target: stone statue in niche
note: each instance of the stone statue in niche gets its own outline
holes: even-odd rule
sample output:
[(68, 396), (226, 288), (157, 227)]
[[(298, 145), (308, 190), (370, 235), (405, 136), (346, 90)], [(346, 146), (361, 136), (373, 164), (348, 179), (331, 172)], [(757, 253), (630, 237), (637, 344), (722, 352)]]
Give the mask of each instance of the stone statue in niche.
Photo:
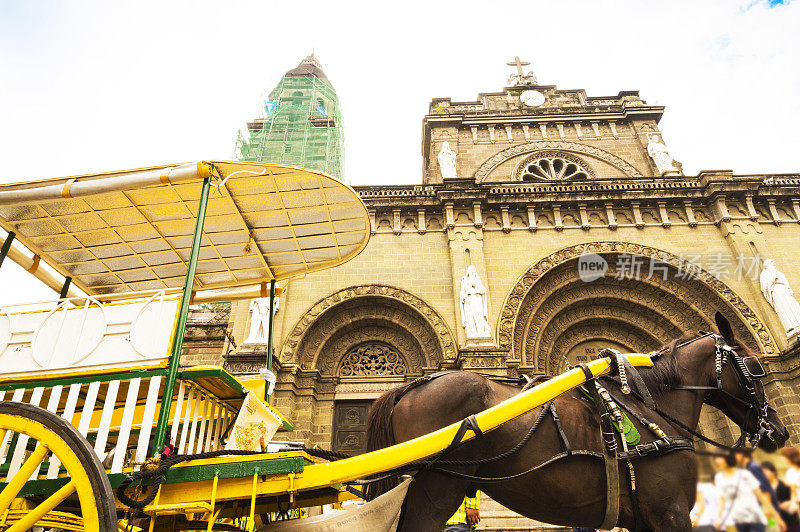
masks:
[(462, 324), (467, 339), (491, 339), (491, 330), (488, 321), (488, 297), (486, 289), (479, 277), (475, 265), (469, 265), (461, 281), (460, 300), (460, 305)]
[(800, 304), (795, 298), (785, 274), (778, 270), (773, 259), (766, 259), (760, 277), (761, 291), (778, 316), (786, 332), (788, 339), (800, 335)]
[(655, 134), (647, 134), (648, 142), (647, 151), (657, 168), (659, 175), (672, 174), (680, 174), (680, 171), (676, 164), (676, 162), (668, 152), (666, 146), (661, 139), (659, 135)]
[[(247, 337), (242, 344), (266, 344), (268, 340), (268, 333), (270, 320), (269, 311), (269, 298), (256, 298), (251, 300), (249, 309), (250, 315), (250, 325)], [(279, 299), (275, 298), (275, 311), (277, 311)]]
[(457, 178), (456, 163), (456, 153), (451, 149), (448, 141), (444, 141), (441, 149), (437, 157), (442, 177), (445, 178)]

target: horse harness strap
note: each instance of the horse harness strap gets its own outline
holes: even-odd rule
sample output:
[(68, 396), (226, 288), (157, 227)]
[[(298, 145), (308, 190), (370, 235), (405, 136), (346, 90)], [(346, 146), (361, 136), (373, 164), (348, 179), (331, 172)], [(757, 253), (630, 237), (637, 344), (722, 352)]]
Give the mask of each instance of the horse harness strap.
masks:
[(637, 445), (629, 451), (617, 453), (620, 459), (626, 459), (637, 458), (655, 454), (667, 454), (665, 453), (685, 450), (694, 451), (694, 446), (693, 442), (690, 438), (680, 437), (668, 437), (662, 438), (646, 443)]
[(473, 414), (464, 419), (461, 423), (449, 446), (442, 451), (442, 454), (461, 444), (463, 438), (468, 430), (472, 430), (476, 438), (484, 433), (479, 427), (477, 421), (476, 416)]
[(555, 403), (554, 401), (550, 401), (547, 406), (553, 419), (555, 425), (561, 442), (562, 451), (569, 457), (572, 453), (572, 449), (561, 422), (557, 414)]
[(607, 492), (605, 512), (603, 521), (599, 528), (604, 529), (611, 529), (616, 526), (619, 516), (620, 491), (619, 480), (619, 470), (615, 435), (609, 411), (598, 390), (594, 375), (586, 364), (582, 363), (577, 366), (584, 372), (589, 393), (600, 415), (600, 421), (603, 455), (605, 467)]
[[(615, 399), (611, 394), (589, 370), (584, 364), (578, 365), (585, 374), (586, 384), (579, 389), (594, 402), (600, 416), (601, 434), (603, 442), (603, 455), (606, 467), (607, 489), (606, 512), (600, 528), (609, 529), (615, 526), (619, 517), (620, 490), (619, 483), (619, 460), (623, 461), (627, 468), (634, 522), (634, 530), (639, 530), (642, 523), (635, 472), (631, 459), (652, 455), (659, 455), (682, 450), (694, 450), (693, 441), (688, 438), (667, 436), (658, 425), (638, 415), (623, 403)], [(618, 379), (612, 377), (613, 381), (618, 383), (623, 394), (631, 394), (651, 410), (658, 410), (644, 381), (636, 368), (631, 365), (628, 360), (615, 350), (607, 349), (603, 353), (611, 358), (612, 368), (617, 370)], [(635, 431), (631, 421), (623, 411), (623, 409), (654, 434), (657, 439), (647, 443), (639, 443), (640, 439), (639, 434), (629, 434), (625, 432), (626, 425), (630, 425), (629, 431)], [(618, 449), (613, 429), (608, 429), (615, 424), (620, 433), (621, 450)]]
[[(648, 409), (655, 410), (655, 403), (646, 385), (639, 372), (630, 362), (627, 357), (621, 355), (618, 351), (611, 349), (606, 349), (603, 354), (610, 354), (617, 364), (621, 381), (623, 381), (622, 390), (625, 395), (634, 390), (640, 396), (642, 401)], [(633, 385), (632, 389), (627, 384), (628, 379)]]

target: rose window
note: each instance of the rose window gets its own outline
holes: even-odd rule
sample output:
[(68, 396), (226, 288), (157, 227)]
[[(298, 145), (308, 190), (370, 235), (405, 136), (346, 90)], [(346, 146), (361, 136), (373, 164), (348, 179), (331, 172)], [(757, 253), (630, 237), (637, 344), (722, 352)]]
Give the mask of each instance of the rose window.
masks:
[(543, 156), (527, 161), (522, 169), (521, 174), (522, 180), (536, 180), (559, 181), (579, 179), (587, 179), (590, 173), (581, 165), (579, 161), (564, 156), (554, 155)]
[(337, 373), (339, 376), (352, 377), (375, 376), (404, 376), (407, 372), (406, 362), (400, 354), (393, 348), (385, 344), (375, 343), (368, 343), (357, 346), (346, 353), (341, 359)]

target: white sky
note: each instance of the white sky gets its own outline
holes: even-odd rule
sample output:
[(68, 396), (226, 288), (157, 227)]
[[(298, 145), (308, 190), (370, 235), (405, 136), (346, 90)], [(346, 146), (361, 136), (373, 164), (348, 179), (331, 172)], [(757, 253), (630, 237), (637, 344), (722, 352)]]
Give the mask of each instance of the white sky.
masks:
[[(737, 173), (800, 172), (800, 30), (800, 0), (770, 8), (769, 0), (633, 1), (404, 2), (400, 3), (192, 1), (156, 2), (57, 2), (0, 0), (0, 182), (57, 176), (201, 159), (231, 157), (237, 130), (255, 116), (267, 92), (313, 48), (340, 97), (346, 131), (346, 172), (351, 184), (419, 183), (421, 179), (421, 121), (431, 97), (475, 100), (479, 92), (502, 91), (511, 69), (504, 64), (516, 55), (530, 62), (540, 82), (563, 88), (586, 88), (588, 95), (603, 96), (637, 88), (649, 103), (667, 106), (661, 128), (670, 151), (691, 175), (702, 169), (732, 169)], [(11, 287), (5, 274), (0, 277), (0, 302)]]

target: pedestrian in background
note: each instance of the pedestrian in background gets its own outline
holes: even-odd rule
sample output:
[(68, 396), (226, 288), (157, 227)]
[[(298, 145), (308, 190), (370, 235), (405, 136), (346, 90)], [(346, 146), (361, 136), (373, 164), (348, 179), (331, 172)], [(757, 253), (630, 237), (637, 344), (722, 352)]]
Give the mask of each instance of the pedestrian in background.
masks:
[(781, 531), (786, 527), (773, 507), (769, 495), (762, 490), (759, 482), (750, 471), (739, 467), (739, 462), (734, 455), (716, 456), (714, 461), (719, 471), (715, 477), (715, 485), (720, 494), (720, 502), (717, 519), (715, 525), (718, 529), (732, 525), (740, 532), (766, 532), (767, 522), (767, 516), (775, 520)]
[(707, 481), (700, 481), (698, 485), (695, 505), (690, 514), (692, 525), (692, 530), (698, 532), (713, 532), (717, 531), (715, 524), (719, 514), (720, 495), (713, 482)]
[(777, 508), (778, 512), (786, 525), (786, 532), (800, 532), (800, 515), (798, 515), (798, 506), (796, 501), (792, 497), (792, 490), (788, 485), (779, 479), (776, 467), (770, 462), (764, 461), (761, 466), (769, 481), (775, 494), (773, 501), (773, 505)]
[(735, 456), (740, 466), (748, 471), (758, 480), (761, 490), (770, 496), (772, 501), (774, 499), (774, 495), (772, 487), (761, 466), (752, 458), (753, 450), (748, 448), (741, 448), (735, 452)]
[(800, 450), (794, 447), (786, 447), (781, 450), (781, 453), (788, 462), (789, 466), (784, 475), (784, 482), (788, 485), (791, 490), (792, 497), (792, 501), (794, 501), (795, 505), (800, 506), (798, 502), (800, 499)]
[(480, 520), (479, 508), (480, 498), (480, 492), (476, 491), (475, 497), (465, 497), (461, 505), (456, 512), (447, 522), (443, 532), (469, 532), (476, 527)]

